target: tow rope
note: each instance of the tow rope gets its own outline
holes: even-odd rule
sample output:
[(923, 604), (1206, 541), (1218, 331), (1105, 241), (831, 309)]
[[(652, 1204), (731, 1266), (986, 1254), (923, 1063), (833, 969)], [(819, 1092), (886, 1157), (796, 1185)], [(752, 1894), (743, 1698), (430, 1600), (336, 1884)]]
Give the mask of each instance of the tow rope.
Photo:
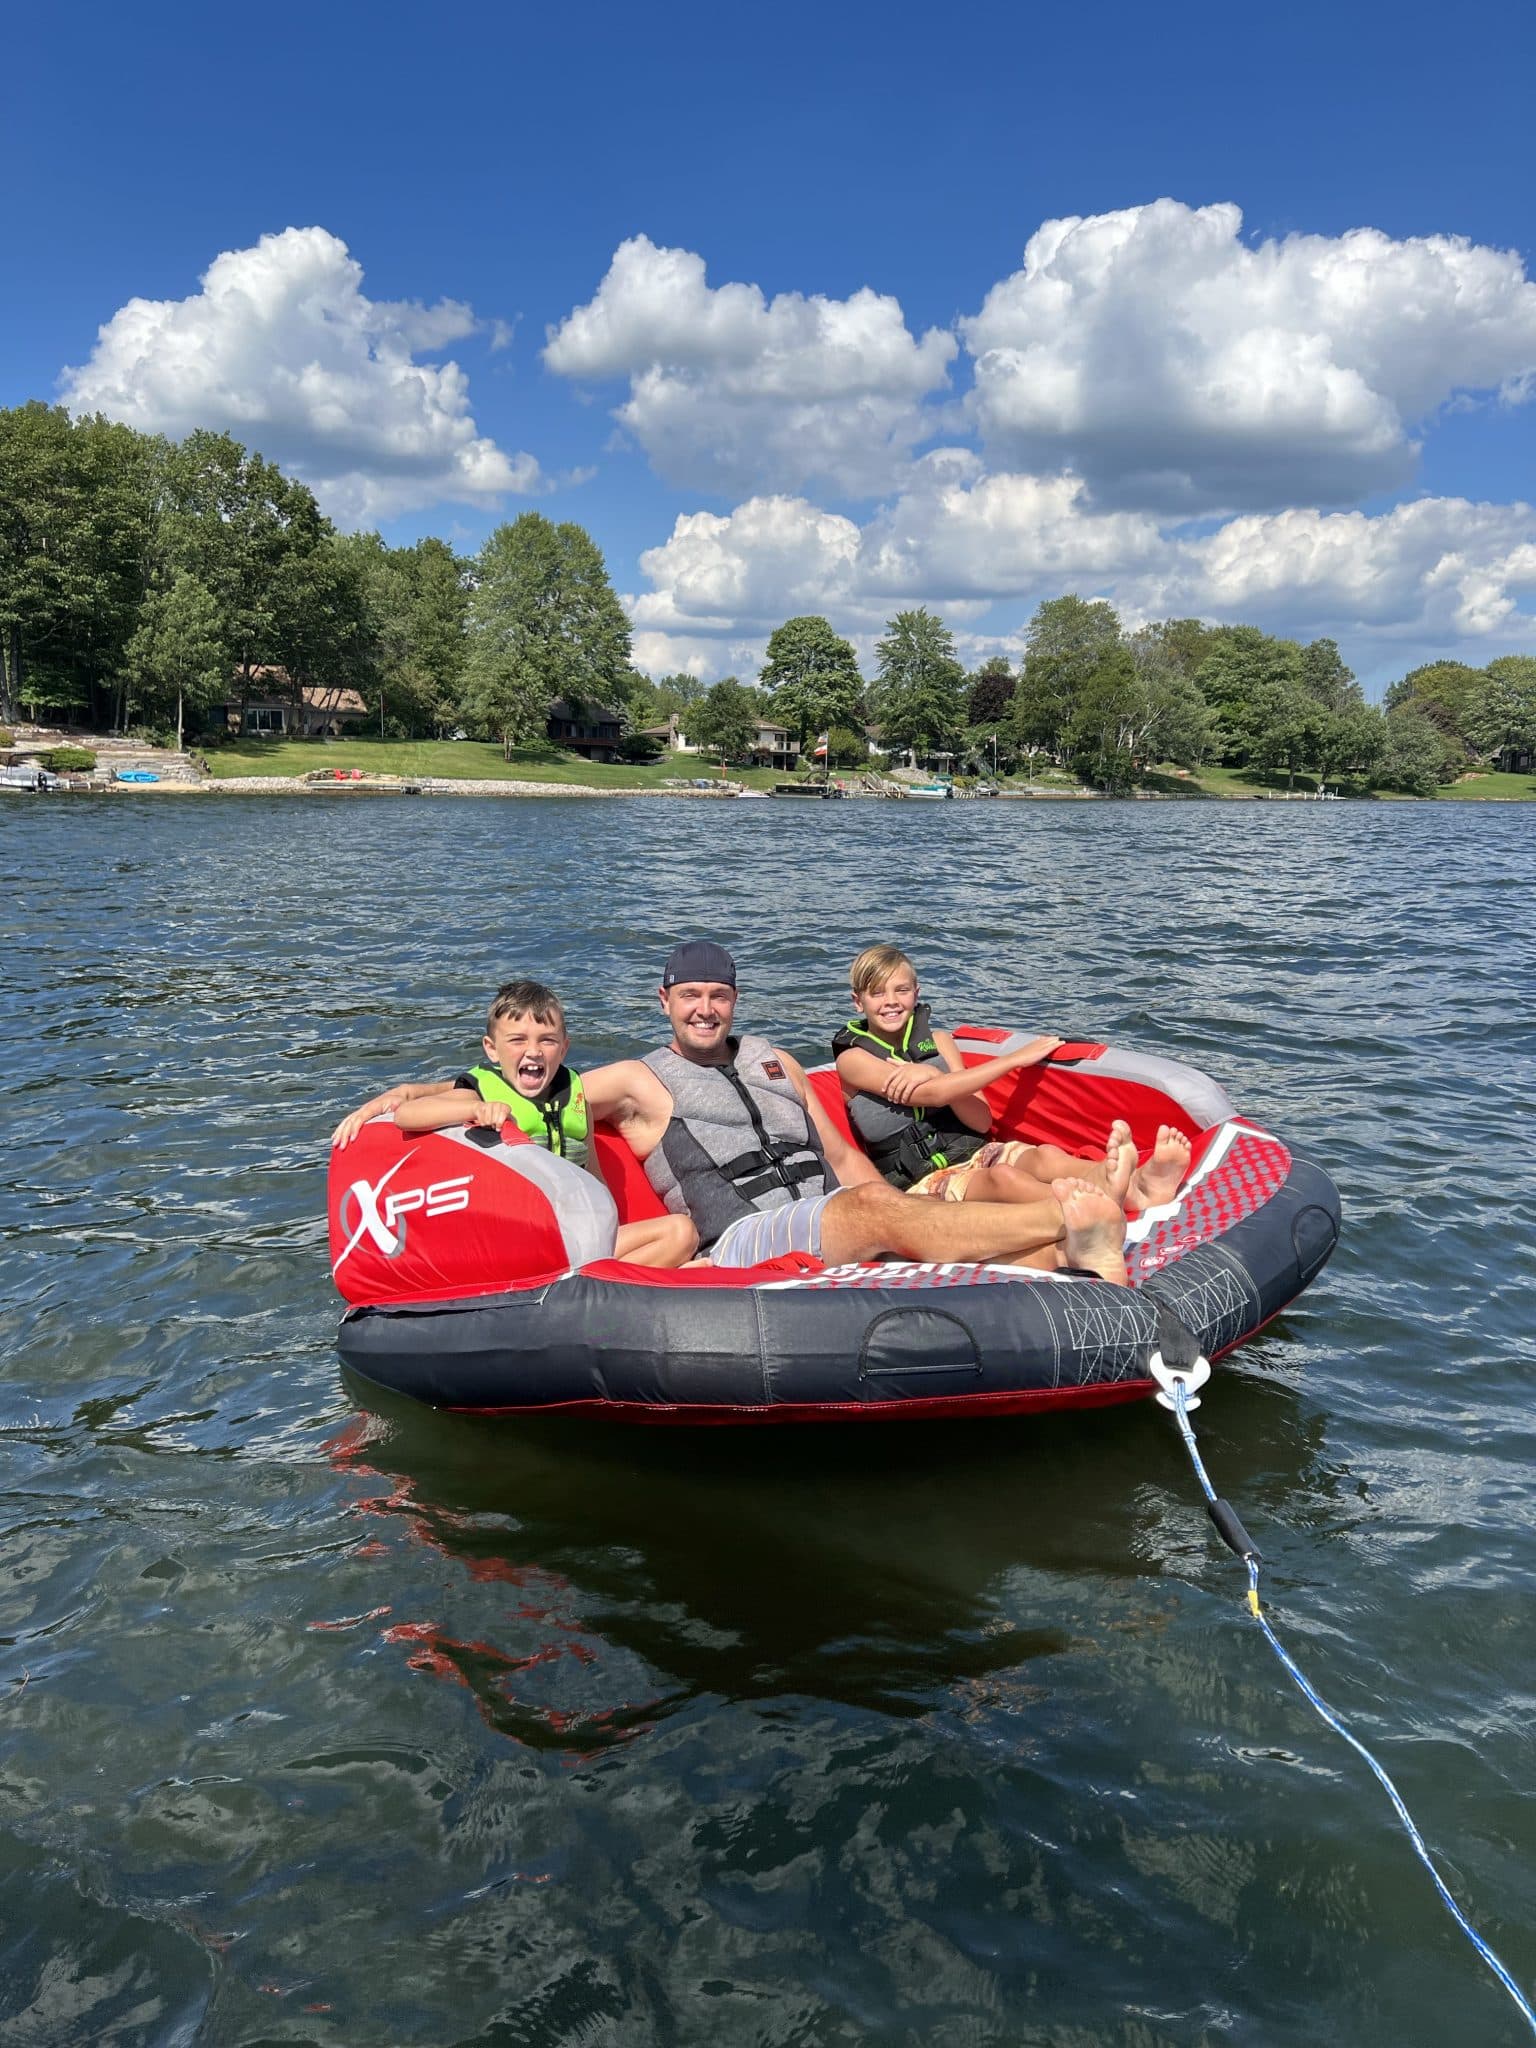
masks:
[[(1505, 1965), (1467, 1919), (1435, 1866), (1423, 1838), (1397, 1788), (1379, 1761), (1317, 1692), (1277, 1636), (1259, 1601), (1261, 1554), (1232, 1506), (1216, 1494), (1199, 1452), (1189, 1414), (1200, 1405), (1197, 1391), (1210, 1376), (1210, 1362), (1201, 1355), (1184, 1364), (1166, 1365), (1162, 1350), (1153, 1350), (1148, 1368), (1160, 1386), (1157, 1402), (1172, 1413), (1191, 1460), (1212, 1521), (1222, 1540), (1244, 1564), (1248, 1578), (1247, 1607), (1282, 1666), (1323, 1721), (1362, 1757), (1386, 1793), (1410, 1841), (1448, 1912), (1517, 2006), (1535, 2037), (1536, 2013)], [(1195, 1347), (1173, 1319), (1160, 1316), (1161, 1334), (1166, 1347), (1186, 1354)], [(1169, 1342), (1176, 1333), (1187, 1341)]]

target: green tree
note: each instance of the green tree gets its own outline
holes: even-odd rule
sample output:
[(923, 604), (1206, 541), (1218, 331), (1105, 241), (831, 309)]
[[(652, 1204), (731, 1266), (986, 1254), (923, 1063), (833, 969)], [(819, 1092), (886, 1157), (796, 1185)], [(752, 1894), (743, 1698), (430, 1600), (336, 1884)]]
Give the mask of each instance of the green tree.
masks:
[(125, 426), (96, 417), (72, 421), (63, 409), (34, 403), (0, 413), (0, 719), (14, 719), (23, 703), (47, 705), (100, 721), (122, 671), (124, 653), (154, 569), (159, 475), (165, 445)]
[(1181, 626), (1192, 622), (1179, 621), (1142, 628), (1125, 640), (1142, 697), (1132, 744), (1139, 767), (1156, 760), (1167, 760), (1184, 767), (1196, 767), (1205, 759), (1213, 740), (1213, 718), (1190, 672), (1187, 655), (1167, 629), (1168, 624)]
[(445, 542), (429, 536), (408, 547), (388, 548), (376, 532), (337, 537), (337, 551), (352, 560), (362, 580), (367, 659), (357, 664), (356, 684), (381, 728), (405, 736), (437, 735), (464, 717), (464, 671), (468, 653), (467, 630), (468, 596), (463, 565)]
[(185, 570), (176, 572), (168, 587), (150, 593), (140, 612), (138, 625), (128, 644), (125, 659), (130, 678), (137, 680), (147, 708), (159, 709), (174, 696), (177, 749), (183, 746), (185, 705), (200, 709), (222, 697), (228, 685), (218, 609), (211, 595), (195, 577)]
[(1361, 702), (1357, 707), (1323, 713), (1318, 729), (1315, 765), (1320, 787), (1327, 781), (1349, 776), (1369, 782), (1388, 745), (1388, 736), (1385, 718), (1379, 708)]
[(988, 658), (971, 677), (966, 710), (966, 722), (969, 727), (993, 729), (1001, 725), (1006, 718), (1017, 688), (1017, 680), (1006, 658), (999, 654)]
[(1480, 754), (1473, 736), (1478, 729), (1478, 712), (1485, 699), (1487, 681), (1485, 672), (1455, 661), (1441, 660), (1423, 665), (1387, 688), (1382, 702), (1390, 718), (1401, 709), (1412, 708), (1430, 721), (1442, 737), (1442, 749), (1439, 782), (1449, 782)]
[(1200, 620), (1192, 618), (1176, 618), (1151, 623), (1141, 629), (1137, 636), (1156, 646), (1173, 669), (1193, 681), (1210, 647), (1213, 629)]
[(226, 657), (240, 695), (242, 720), (257, 668), (285, 664), (285, 656), (306, 661), (324, 637), (315, 615), (337, 605), (336, 590), (325, 566), (308, 563), (333, 533), (309, 489), (227, 435), (197, 430), (171, 452), (166, 467), (165, 547), (171, 569), (190, 572), (211, 595), (217, 608)]
[(1063, 760), (1072, 748), (1071, 731), (1079, 696), (1107, 656), (1121, 644), (1121, 621), (1109, 603), (1069, 594), (1040, 603), (1026, 630), (1026, 651), (1009, 716), (1014, 741), (1031, 762), (1040, 750)]
[(557, 526), (531, 511), (492, 532), (476, 561), (469, 605), (470, 649), (465, 671), (466, 701), (474, 718), (501, 737), (507, 756), (515, 742), (541, 736), (551, 704), (562, 697), (573, 705), (615, 706), (626, 700), (630, 650), (629, 622), (609, 584), (601, 554), (584, 530), (570, 522)]
[(1300, 683), (1310, 698), (1330, 712), (1342, 714), (1358, 710), (1364, 703), (1363, 693), (1352, 672), (1344, 662), (1334, 640), (1321, 637), (1301, 648)]
[(1377, 779), (1382, 785), (1417, 796), (1431, 797), (1444, 780), (1445, 735), (1425, 711), (1410, 701), (1398, 705), (1385, 716), (1386, 744)]
[(1468, 722), (1468, 735), (1480, 756), (1494, 762), (1509, 752), (1527, 752), (1536, 746), (1536, 657), (1510, 654), (1491, 661), (1484, 672), (1485, 685), (1481, 700)]
[(720, 761), (749, 761), (765, 705), (761, 694), (744, 686), (734, 677), (726, 677), (712, 686), (703, 696), (687, 706), (682, 715), (682, 731), (693, 745), (716, 754)]
[(683, 672), (674, 672), (660, 678), (651, 686), (655, 711), (658, 720), (664, 720), (702, 697), (708, 686), (698, 678)]
[(1296, 642), (1273, 637), (1249, 625), (1215, 627), (1195, 678), (1207, 702), (1232, 736), (1231, 754), (1243, 760), (1253, 758), (1261, 726), (1271, 718), (1280, 717), (1288, 733), (1294, 694), (1302, 689), (1302, 651)]
[(834, 725), (828, 731), (828, 747), (826, 762), (828, 768), (863, 769), (870, 765), (869, 744), (864, 733), (845, 726)]
[(873, 697), (887, 748), (910, 747), (920, 752), (955, 751), (965, 719), (965, 673), (954, 653), (953, 635), (940, 617), (921, 607), (896, 614), (888, 623), (886, 633), (876, 645), (879, 666)]
[(771, 634), (758, 680), (760, 687), (770, 693), (771, 713), (797, 735), (798, 750), (804, 754), (808, 737), (836, 725), (857, 726), (861, 721), (865, 688), (851, 643), (835, 633), (825, 617), (804, 614), (785, 621)]
[(1059, 655), (1026, 656), (1010, 707), (1008, 727), (1013, 743), (1032, 765), (1042, 751), (1059, 760), (1065, 757), (1068, 731), (1078, 690), (1093, 670), (1082, 671), (1070, 657)]
[(1121, 645), (1107, 648), (1100, 661), (1078, 690), (1066, 736), (1074, 765), (1093, 783), (1113, 793), (1125, 793), (1136, 781), (1138, 743), (1145, 729), (1146, 695), (1129, 649)]
[(1076, 663), (1085, 677), (1095, 671), (1103, 657), (1119, 644), (1122, 631), (1120, 618), (1106, 600), (1086, 600), (1074, 593), (1040, 603), (1026, 630), (1026, 657), (1059, 658)]

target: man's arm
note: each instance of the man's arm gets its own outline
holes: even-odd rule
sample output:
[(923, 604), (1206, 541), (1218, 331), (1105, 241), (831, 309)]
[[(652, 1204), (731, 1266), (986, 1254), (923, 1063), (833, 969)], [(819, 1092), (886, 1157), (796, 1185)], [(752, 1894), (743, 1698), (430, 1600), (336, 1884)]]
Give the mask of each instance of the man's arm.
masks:
[(660, 1142), (673, 1112), (671, 1093), (642, 1060), (624, 1060), (584, 1072), (580, 1075), (591, 1122), (606, 1121), (614, 1126), (638, 1158), (644, 1159)]
[[(847, 1140), (823, 1108), (802, 1067), (793, 1057), (777, 1047), (776, 1055), (783, 1064), (813, 1122), (829, 1164), (841, 1185), (847, 1187), (881, 1180), (881, 1176), (868, 1158)], [(881, 1064), (870, 1056), (872, 1065)]]
[(378, 1116), (394, 1113), (403, 1105), (420, 1097), (440, 1094), (452, 1090), (453, 1084), (450, 1080), (428, 1083), (409, 1083), (399, 1084), (372, 1099), (343, 1118), (332, 1132), (330, 1141), (333, 1147), (344, 1147), (356, 1137), (366, 1123)]

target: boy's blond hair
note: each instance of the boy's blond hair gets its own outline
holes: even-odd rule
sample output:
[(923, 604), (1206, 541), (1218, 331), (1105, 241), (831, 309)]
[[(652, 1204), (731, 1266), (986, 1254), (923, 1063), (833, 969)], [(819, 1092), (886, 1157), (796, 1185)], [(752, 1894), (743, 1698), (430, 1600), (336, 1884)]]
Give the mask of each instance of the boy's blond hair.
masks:
[(492, 1036), (497, 1022), (529, 1016), (539, 1024), (555, 1024), (563, 1035), (567, 1035), (565, 1015), (560, 999), (547, 986), (529, 979), (518, 979), (506, 983), (497, 991), (487, 1015), (486, 1036)]
[(876, 945), (864, 949), (854, 960), (849, 971), (850, 989), (856, 995), (864, 995), (884, 987), (898, 970), (904, 967), (916, 978), (916, 971), (909, 957), (893, 945)]

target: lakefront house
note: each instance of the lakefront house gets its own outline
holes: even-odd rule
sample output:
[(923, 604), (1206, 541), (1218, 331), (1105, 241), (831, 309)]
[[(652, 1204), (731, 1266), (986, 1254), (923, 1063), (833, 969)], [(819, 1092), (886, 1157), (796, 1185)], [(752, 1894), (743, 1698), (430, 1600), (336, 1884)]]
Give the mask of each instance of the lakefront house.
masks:
[(338, 736), (368, 717), (368, 708), (355, 688), (306, 684), (296, 692), (288, 672), (280, 666), (264, 665), (251, 669), (248, 688), (243, 695), (238, 688), (211, 712), (216, 722), (221, 713), (229, 731), (278, 736)]

